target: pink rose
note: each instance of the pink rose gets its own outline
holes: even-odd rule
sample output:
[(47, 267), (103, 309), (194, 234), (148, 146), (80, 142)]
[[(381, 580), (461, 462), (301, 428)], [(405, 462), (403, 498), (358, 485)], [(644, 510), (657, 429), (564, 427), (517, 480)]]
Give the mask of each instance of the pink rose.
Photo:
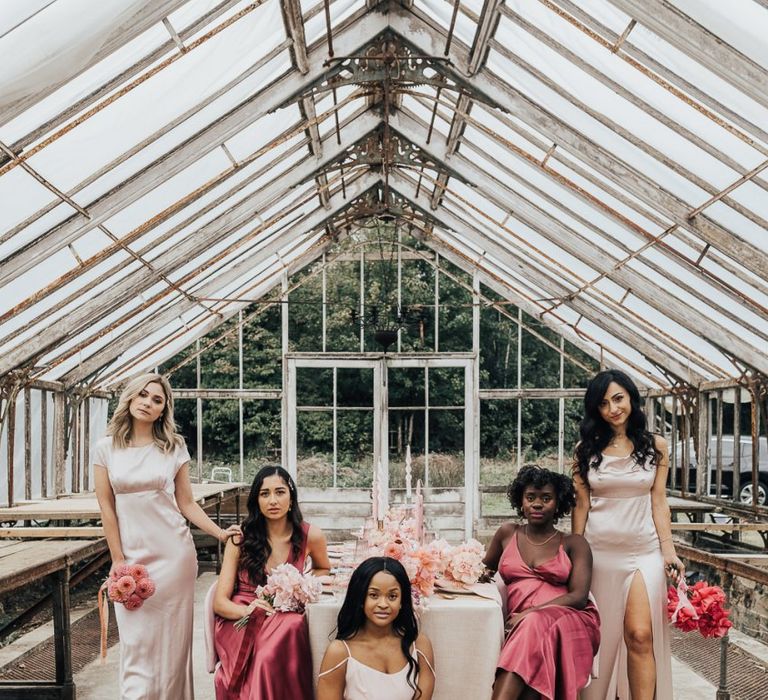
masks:
[(137, 595), (138, 594), (133, 593), (125, 600), (124, 605), (127, 610), (135, 610), (141, 607), (144, 602), (142, 598)]
[(108, 598), (113, 602), (124, 602), (125, 598), (122, 592), (118, 588), (116, 580), (110, 579), (107, 588)]
[(149, 578), (149, 574), (147, 568), (140, 564), (135, 564), (130, 567), (130, 575), (136, 580), (145, 578)]
[(383, 556), (393, 558), (400, 561), (405, 553), (405, 548), (401, 541), (389, 541), (384, 547)]
[(124, 597), (131, 596), (129, 595), (133, 594), (136, 588), (136, 582), (131, 576), (127, 575), (119, 578), (116, 582), (116, 587)]
[(690, 632), (698, 628), (698, 620), (694, 618), (694, 612), (689, 608), (681, 608), (678, 612), (677, 619), (675, 626), (679, 629), (685, 632)]
[(123, 577), (128, 576), (132, 576), (131, 566), (126, 564), (122, 564), (114, 569), (111, 576), (112, 579), (117, 580)]
[(142, 599), (146, 599), (152, 596), (155, 592), (155, 584), (149, 577), (142, 577), (136, 582), (135, 593)]

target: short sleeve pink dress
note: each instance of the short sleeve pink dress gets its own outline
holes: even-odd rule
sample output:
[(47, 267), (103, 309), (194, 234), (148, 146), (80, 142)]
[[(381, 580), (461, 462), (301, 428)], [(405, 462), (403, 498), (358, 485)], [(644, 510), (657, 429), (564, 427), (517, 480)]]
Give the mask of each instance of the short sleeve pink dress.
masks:
[(119, 526), (121, 545), (127, 563), (145, 565), (157, 590), (138, 610), (128, 610), (121, 604), (114, 605), (120, 637), (120, 699), (125, 700), (189, 700), (193, 699), (192, 645), (195, 580), (197, 576), (197, 555), (189, 528), (175, 501), (175, 477), (178, 469), (191, 458), (183, 445), (167, 455), (156, 444), (118, 449), (113, 447), (111, 436), (97, 442), (92, 461), (94, 467), (106, 468), (115, 497), (115, 508)]
[[(234, 621), (215, 616), (214, 643), (220, 663), (214, 677), (216, 700), (313, 700), (312, 663), (307, 624), (304, 614), (293, 612), (280, 612), (268, 617), (262, 609), (257, 608), (251, 613), (247, 627), (241, 630), (234, 629)], [(254, 600), (256, 587), (266, 581), (252, 582), (245, 570), (240, 568), (232, 601), (245, 606)], [(303, 572), (305, 562), (309, 525), (305, 521), (302, 525), (302, 543), (299, 555), (294, 558), (292, 549), (288, 562)]]
[[(526, 684), (548, 700), (576, 700), (580, 690), (589, 683), (593, 660), (600, 642), (600, 618), (596, 608), (591, 602), (582, 610), (557, 605), (544, 607), (527, 614), (515, 627), (504, 642), (497, 668), (516, 673)], [(561, 544), (553, 558), (534, 568), (529, 567), (521, 557), (517, 541), (519, 528), (512, 536), (503, 553), (499, 565), (499, 572), (507, 587), (507, 607), (509, 616), (549, 601), (566, 593), (572, 565), (569, 557)]]

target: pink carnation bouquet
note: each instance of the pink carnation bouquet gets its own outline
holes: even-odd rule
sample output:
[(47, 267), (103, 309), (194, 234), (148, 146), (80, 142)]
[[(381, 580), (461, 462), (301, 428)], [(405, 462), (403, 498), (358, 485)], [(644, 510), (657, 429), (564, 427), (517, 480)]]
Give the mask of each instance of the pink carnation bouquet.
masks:
[(103, 659), (106, 655), (106, 644), (108, 621), (108, 600), (116, 604), (121, 603), (128, 610), (136, 610), (142, 606), (145, 600), (152, 596), (155, 592), (155, 586), (146, 567), (140, 564), (123, 564), (113, 569), (110, 575), (100, 588), (98, 592), (98, 605), (100, 618), (101, 636), (101, 655)]
[[(319, 578), (312, 575), (304, 575), (290, 564), (286, 563), (275, 567), (268, 577), (265, 585), (256, 588), (256, 597), (269, 603), (276, 612), (303, 612), (307, 604), (318, 601), (322, 592), (322, 583)], [(250, 613), (236, 621), (233, 626), (240, 631), (248, 624)]]
[(733, 623), (728, 619), (731, 611), (724, 608), (726, 597), (722, 589), (718, 586), (713, 586), (705, 581), (699, 581), (689, 588), (683, 579), (676, 588), (671, 585), (668, 590), (668, 602), (667, 609), (669, 622), (686, 633), (697, 629), (705, 638), (717, 638), (725, 636)]

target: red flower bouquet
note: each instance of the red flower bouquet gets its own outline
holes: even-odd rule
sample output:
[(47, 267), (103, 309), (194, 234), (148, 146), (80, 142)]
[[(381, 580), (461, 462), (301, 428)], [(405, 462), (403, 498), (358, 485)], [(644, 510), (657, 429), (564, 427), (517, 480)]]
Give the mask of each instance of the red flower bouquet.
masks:
[(718, 586), (711, 586), (705, 581), (699, 581), (690, 588), (682, 580), (677, 587), (670, 586), (668, 590), (668, 602), (667, 609), (669, 622), (686, 633), (697, 629), (705, 638), (717, 638), (725, 636), (732, 624), (728, 617), (731, 611), (724, 608), (726, 600), (723, 590)]

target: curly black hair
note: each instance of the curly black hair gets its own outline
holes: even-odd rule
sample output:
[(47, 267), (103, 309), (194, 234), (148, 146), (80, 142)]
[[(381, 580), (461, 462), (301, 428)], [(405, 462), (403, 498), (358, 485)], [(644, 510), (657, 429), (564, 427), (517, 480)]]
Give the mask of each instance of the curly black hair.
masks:
[(554, 490), (557, 504), (554, 518), (555, 522), (565, 515), (569, 514), (576, 502), (575, 492), (572, 480), (564, 474), (560, 474), (534, 464), (526, 464), (520, 470), (513, 481), (508, 487), (507, 495), (511, 505), (518, 510), (518, 515), (522, 516), (523, 495), (526, 488), (530, 486), (540, 489), (550, 484)]

